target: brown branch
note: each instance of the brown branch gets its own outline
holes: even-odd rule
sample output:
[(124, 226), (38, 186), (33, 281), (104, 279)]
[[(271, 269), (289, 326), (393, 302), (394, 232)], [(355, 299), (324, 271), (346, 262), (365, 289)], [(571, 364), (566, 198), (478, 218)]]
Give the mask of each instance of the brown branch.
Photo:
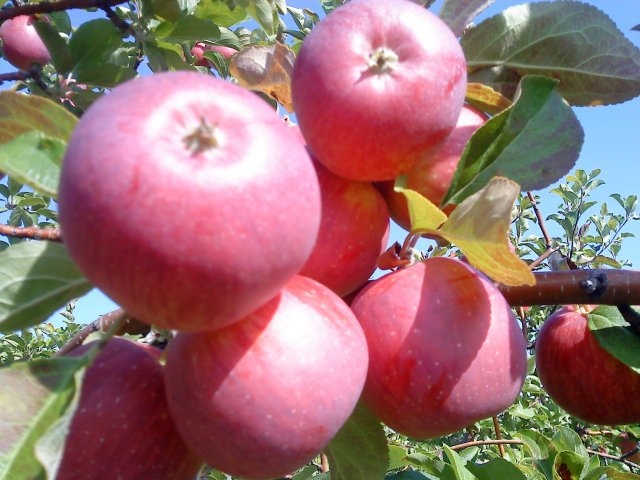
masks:
[(533, 209), (546, 244), (547, 249), (550, 249), (552, 244), (551, 238), (548, 233), (545, 224), (544, 220), (535, 200), (534, 196), (531, 192), (527, 192), (527, 195), (531, 202)]
[(24, 238), (38, 240), (47, 240), (57, 242), (62, 242), (62, 236), (60, 228), (19, 227), (16, 227), (0, 224), (0, 235), (2, 235), (19, 238)]
[(90, 334), (98, 331), (105, 332), (114, 326), (117, 322), (121, 323), (114, 332), (114, 335), (133, 334), (141, 334), (147, 332), (150, 327), (133, 318), (129, 317), (123, 309), (117, 309), (98, 318), (85, 326), (61, 348), (56, 352), (54, 356), (64, 356), (82, 344)]
[(595, 450), (587, 449), (588, 453), (612, 460), (621, 462), (625, 464), (633, 469), (640, 469), (640, 465), (637, 464), (628, 460), (622, 456), (617, 456), (596, 451)]
[(63, 0), (54, 2), (45, 1), (38, 3), (25, 4), (0, 11), (0, 22), (22, 15), (28, 15), (50, 13), (75, 9), (83, 9), (100, 8), (114, 6), (120, 4), (125, 3), (125, 0)]
[(540, 272), (534, 273), (537, 283), (533, 286), (520, 286), (512, 287), (499, 284), (497, 285), (511, 306), (550, 305), (583, 304), (628, 305), (640, 305), (640, 271), (634, 270), (594, 269), (592, 270), (577, 270), (554, 272)]
[(547, 250), (534, 261), (530, 264), (529, 265), (529, 269), (532, 270), (537, 267), (553, 254), (558, 249), (556, 248), (548, 248)]
[(450, 447), (453, 450), (462, 450), (471, 447), (475, 446), (494, 445), (523, 445), (524, 442), (520, 440), (513, 440), (504, 439), (500, 440), (486, 440), (472, 441), (454, 445)]
[(0, 84), (9, 81), (23, 81), (31, 78), (31, 73), (24, 71), (19, 71), (15, 72), (8, 73), (0, 74)]
[[(493, 416), (492, 418), (495, 432), (496, 436), (496, 438), (498, 441), (502, 440), (502, 436), (500, 431), (500, 427), (497, 416)], [(505, 454), (504, 444), (500, 443), (496, 445), (498, 445), (500, 456), (504, 458)]]

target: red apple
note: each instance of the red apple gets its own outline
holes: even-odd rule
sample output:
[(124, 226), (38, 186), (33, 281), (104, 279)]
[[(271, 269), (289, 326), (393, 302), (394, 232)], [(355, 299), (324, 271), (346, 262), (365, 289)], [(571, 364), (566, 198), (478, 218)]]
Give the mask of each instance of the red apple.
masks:
[(357, 289), (369, 278), (376, 268), (376, 260), (386, 247), (389, 231), (389, 215), (384, 199), (371, 183), (349, 180), (334, 175), (317, 162), (314, 162), (320, 186), (322, 206), (320, 228), (317, 241), (311, 255), (300, 274), (314, 279), (328, 287), (342, 297)]
[[(449, 188), (461, 156), (467, 143), (476, 130), (486, 122), (487, 118), (483, 113), (469, 106), (465, 105), (462, 110), (455, 128), (445, 141), (429, 150), (406, 175), (408, 188), (418, 192), (438, 206)], [(380, 183), (378, 187), (385, 197), (391, 216), (396, 223), (406, 230), (410, 230), (410, 219), (405, 196), (393, 190), (394, 181)], [(454, 206), (448, 206), (444, 211), (448, 214), (453, 210)]]
[[(159, 349), (120, 338), (112, 338), (85, 373), (78, 405), (71, 423), (58, 473), (56, 480), (90, 480), (111, 478), (125, 480), (151, 479), (158, 480), (193, 480), (203, 462), (187, 448), (175, 427), (170, 415), (166, 400), (163, 373), (159, 360), (161, 353)], [(88, 348), (91, 344), (76, 350), (73, 354), (79, 354)]]
[(315, 244), (320, 218), (320, 192), (312, 162), (297, 137), (267, 104), (253, 93), (208, 75), (191, 72), (161, 73), (127, 82), (95, 102), (82, 117), (70, 140), (62, 168), (59, 199), (60, 219), (67, 250), (89, 280), (138, 319), (165, 328), (193, 331), (217, 328), (239, 320), (275, 296), (285, 283), (303, 267)]
[(22, 70), (27, 70), (35, 64), (46, 64), (50, 62), (51, 58), (50, 54), (38, 34), (33, 24), (36, 20), (35, 16), (21, 15), (5, 21), (0, 27), (0, 38), (2, 41), (2, 52), (7, 61), (16, 67)]
[(384, 423), (401, 433), (414, 438), (433, 438), (454, 432), (481, 419), (495, 415), (512, 404), (521, 390), (527, 370), (526, 348), (524, 338), (506, 300), (492, 283), (468, 265), (451, 258), (434, 257), (382, 277), (365, 288), (352, 303), (352, 308), (366, 333), (370, 356), (369, 370), (363, 396), (366, 403)]
[(410, 169), (426, 149), (444, 139), (454, 127), (462, 107), (466, 89), (466, 62), (458, 40), (445, 23), (424, 8), (408, 0), (354, 0), (338, 8), (316, 25), (304, 42), (295, 63), (292, 79), (292, 95), (298, 121), (311, 150), (326, 167), (338, 175), (355, 180), (370, 181), (390, 180)]
[(361, 393), (367, 370), (366, 340), (354, 315), (343, 301), (327, 288), (308, 278), (296, 276), (288, 283), (279, 296), (238, 323), (212, 332), (178, 334), (167, 349), (166, 375), (169, 404), (175, 422), (187, 444), (211, 466), (232, 475), (255, 479), (279, 477), (291, 472), (313, 459), (327, 444), (350, 415)]
[(213, 51), (218, 53), (222, 55), (225, 59), (228, 59), (234, 54), (238, 51), (230, 47), (216, 45), (212, 45), (206, 44), (202, 42), (197, 42), (191, 50), (191, 54), (196, 57), (195, 65), (199, 66), (210, 67), (212, 66), (210, 61), (203, 56), (206, 51)]
[(606, 351), (598, 342), (588, 327), (587, 314), (595, 307), (570, 305), (559, 309), (544, 322), (536, 342), (536, 368), (544, 388), (551, 398), (570, 414), (589, 423), (613, 425), (636, 423), (640, 421), (640, 375)]

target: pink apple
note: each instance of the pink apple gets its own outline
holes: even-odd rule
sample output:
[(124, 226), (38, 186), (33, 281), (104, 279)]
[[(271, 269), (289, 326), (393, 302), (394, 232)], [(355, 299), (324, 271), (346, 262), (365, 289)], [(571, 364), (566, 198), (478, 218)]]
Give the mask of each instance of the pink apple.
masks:
[(511, 405), (521, 390), (527, 370), (526, 348), (524, 338), (506, 300), (492, 283), (468, 265), (451, 258), (434, 257), (380, 278), (364, 289), (352, 303), (352, 307), (366, 334), (370, 357), (369, 371), (363, 395), (365, 402), (384, 423), (403, 434), (415, 438), (434, 438), (457, 431), (477, 421), (497, 414)]
[(327, 288), (308, 278), (297, 276), (290, 281), (278, 297), (234, 325), (211, 332), (178, 334), (167, 349), (166, 377), (169, 405), (176, 424), (187, 444), (211, 466), (234, 476), (252, 479), (261, 479), (279, 477), (291, 472), (313, 459), (328, 443), (352, 412), (361, 393), (367, 370), (367, 352), (366, 341), (357, 320), (344, 302)]
[[(407, 187), (421, 194), (435, 204), (439, 205), (449, 188), (461, 156), (467, 143), (476, 130), (486, 122), (487, 116), (470, 106), (464, 105), (455, 128), (445, 141), (430, 149), (418, 162), (415, 166), (406, 173)], [(406, 230), (410, 230), (410, 220), (405, 196), (393, 191), (394, 181), (380, 183), (378, 187), (385, 197), (392, 217), (395, 222)], [(449, 214), (455, 207), (450, 205), (443, 210)]]
[(0, 38), (2, 41), (2, 52), (7, 61), (16, 67), (22, 70), (27, 70), (35, 64), (46, 64), (50, 62), (51, 58), (50, 54), (38, 34), (33, 24), (37, 19), (33, 16), (22, 15), (13, 18), (6, 21), (0, 25)]
[(536, 363), (537, 371), (544, 388), (552, 399), (570, 414), (589, 423), (612, 425), (640, 423), (640, 375), (627, 365), (617, 359), (603, 348), (588, 328), (587, 314), (595, 307), (570, 305), (559, 309), (544, 322), (536, 342)]
[(341, 296), (347, 295), (365, 283), (376, 268), (376, 260), (386, 247), (389, 230), (389, 215), (384, 199), (371, 183), (349, 180), (334, 175), (317, 162), (314, 162), (320, 186), (322, 210), (320, 228), (317, 241), (311, 256), (299, 274), (315, 279)]
[[(71, 423), (62, 459), (56, 480), (90, 480), (111, 478), (125, 480), (136, 480), (145, 478), (157, 480), (193, 480), (203, 462), (186, 447), (174, 425), (167, 406), (162, 368), (158, 360), (162, 352), (158, 349), (120, 338), (112, 338), (85, 373), (78, 405)], [(71, 354), (80, 354), (89, 347), (83, 346)]]
[(316, 25), (304, 42), (295, 63), (292, 79), (292, 96), (300, 127), (312, 151), (329, 170), (346, 178), (365, 181), (390, 180), (407, 171), (415, 164), (426, 149), (444, 139), (454, 127), (462, 107), (466, 89), (466, 62), (458, 40), (445, 23), (424, 8), (408, 0), (354, 0), (338, 8)]
[(191, 50), (191, 53), (196, 59), (195, 65), (207, 67), (211, 67), (211, 62), (203, 56), (206, 51), (213, 51), (218, 53), (222, 55), (225, 59), (228, 59), (234, 54), (238, 51), (230, 47), (215, 45), (211, 45), (201, 42), (197, 42)]
[(72, 257), (89, 280), (138, 319), (165, 328), (192, 331), (213, 329), (235, 322), (277, 295), (282, 286), (304, 266), (314, 246), (320, 221), (320, 192), (312, 162), (294, 132), (255, 94), (211, 76), (192, 72), (162, 73), (126, 82), (95, 102), (82, 117), (70, 140), (62, 168), (59, 198), (60, 217), (65, 243)]

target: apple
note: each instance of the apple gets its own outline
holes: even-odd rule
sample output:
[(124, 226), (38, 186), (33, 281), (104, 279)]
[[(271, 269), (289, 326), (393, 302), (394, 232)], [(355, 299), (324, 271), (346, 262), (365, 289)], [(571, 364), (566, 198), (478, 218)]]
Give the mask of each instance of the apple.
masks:
[[(158, 349), (121, 338), (112, 338), (105, 346), (85, 373), (80, 394), (79, 403), (72, 419), (56, 480), (93, 480), (103, 478), (130, 480), (149, 478), (156, 480), (190, 480), (195, 477), (203, 463), (184, 443), (172, 421), (166, 401), (163, 372), (158, 360), (162, 352)], [(92, 345), (88, 344), (70, 353), (76, 355), (85, 351)]]
[(368, 374), (363, 394), (364, 401), (383, 422), (400, 433), (415, 438), (433, 438), (452, 433), (481, 419), (496, 415), (512, 404), (521, 390), (527, 370), (526, 346), (525, 341), (509, 305), (497, 288), (484, 276), (463, 262), (448, 257), (433, 257), (387, 275), (370, 284), (354, 300), (351, 307), (363, 327), (368, 345), (370, 358)]
[(252, 479), (262, 479), (284, 476), (312, 460), (328, 443), (351, 414), (361, 393), (366, 375), (368, 359), (365, 337), (354, 315), (345, 303), (326, 287), (308, 278), (295, 276), (277, 297), (241, 321), (219, 330), (200, 333), (179, 333), (166, 349), (166, 377), (169, 406), (177, 427), (188, 445), (212, 467), (234, 476)]
[(63, 163), (59, 193), (59, 213), (65, 243), (71, 256), (88, 279), (136, 318), (163, 328), (191, 331), (214, 329), (233, 323), (276, 296), (285, 283), (303, 267), (314, 246), (320, 221), (320, 196), (317, 178), (310, 158), (295, 134), (262, 99), (246, 90), (212, 76), (193, 72), (159, 73), (123, 83), (91, 105), (74, 129)]
[(14, 66), (22, 70), (27, 70), (35, 64), (46, 64), (50, 62), (51, 58), (50, 54), (37, 32), (33, 24), (37, 20), (35, 16), (25, 15), (21, 15), (5, 21), (0, 27), (0, 38), (2, 41), (2, 51), (6, 60)]
[(296, 60), (292, 77), (292, 97), (299, 124), (311, 150), (321, 163), (335, 174), (355, 180), (368, 181), (390, 180), (410, 169), (428, 148), (444, 139), (454, 128), (462, 107), (466, 89), (466, 62), (458, 40), (445, 23), (424, 8), (408, 0), (354, 0), (339, 7), (316, 25), (304, 41)]
[(376, 268), (376, 260), (386, 247), (389, 231), (389, 214), (383, 197), (371, 183), (349, 180), (336, 176), (317, 162), (314, 162), (321, 192), (321, 218), (319, 232), (315, 247), (299, 274), (315, 279), (329, 288), (342, 297), (357, 289), (367, 281)]
[(638, 423), (640, 418), (640, 375), (627, 365), (617, 359), (603, 348), (588, 328), (587, 314), (596, 306), (584, 306), (570, 305), (559, 309), (544, 322), (536, 342), (536, 368), (544, 389), (555, 402), (570, 414), (582, 420), (590, 423), (612, 425)]
[(225, 59), (228, 59), (234, 54), (238, 51), (230, 47), (217, 45), (212, 45), (206, 44), (202, 42), (197, 42), (191, 50), (191, 53), (196, 59), (195, 65), (207, 67), (211, 67), (211, 62), (203, 56), (206, 51), (213, 51), (218, 53), (222, 55)]
[[(406, 186), (422, 195), (438, 206), (441, 202), (449, 188), (461, 156), (469, 139), (487, 120), (486, 115), (470, 106), (464, 105), (455, 128), (445, 141), (430, 149), (406, 175)], [(405, 196), (394, 191), (394, 181), (380, 183), (378, 187), (385, 197), (392, 219), (405, 230), (411, 230), (409, 214)], [(450, 205), (443, 210), (449, 214), (455, 206)]]

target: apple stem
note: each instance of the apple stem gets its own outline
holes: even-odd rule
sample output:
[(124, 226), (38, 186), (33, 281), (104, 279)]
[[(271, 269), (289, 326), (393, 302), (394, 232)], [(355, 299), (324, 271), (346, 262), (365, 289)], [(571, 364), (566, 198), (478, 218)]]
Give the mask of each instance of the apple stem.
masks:
[(204, 118), (200, 118), (200, 123), (193, 133), (186, 136), (184, 140), (186, 148), (191, 151), (194, 155), (202, 153), (217, 147), (219, 145), (215, 135), (215, 125), (211, 125)]

